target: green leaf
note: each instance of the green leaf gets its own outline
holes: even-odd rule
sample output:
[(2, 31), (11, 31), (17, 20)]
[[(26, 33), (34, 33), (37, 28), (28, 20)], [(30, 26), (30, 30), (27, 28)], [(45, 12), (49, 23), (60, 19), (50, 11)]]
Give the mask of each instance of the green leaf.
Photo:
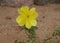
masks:
[(26, 43), (24, 42), (18, 42), (21, 43)]
[(48, 40), (47, 43), (54, 43), (50, 40)]
[(57, 32), (53, 32), (52, 37), (53, 35), (53, 37), (57, 35)]
[(59, 32), (60, 32), (60, 27), (59, 27), (54, 31)]
[(53, 37), (59, 35), (60, 33), (60, 27), (58, 27), (53, 33), (52, 35)]
[(18, 43), (16, 39), (14, 42), (14, 43)]

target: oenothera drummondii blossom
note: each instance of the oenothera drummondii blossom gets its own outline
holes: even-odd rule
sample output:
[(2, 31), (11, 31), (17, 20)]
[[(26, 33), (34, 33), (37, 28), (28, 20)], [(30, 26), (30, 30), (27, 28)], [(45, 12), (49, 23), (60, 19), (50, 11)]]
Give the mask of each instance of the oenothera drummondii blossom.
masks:
[(32, 26), (36, 26), (37, 24), (36, 17), (37, 19), (38, 13), (37, 14), (36, 9), (34, 7), (30, 9), (28, 6), (24, 6), (20, 8), (18, 8), (18, 14), (19, 14), (17, 18), (16, 17), (16, 22), (17, 22), (19, 26), (24, 26), (28, 29), (30, 29)]

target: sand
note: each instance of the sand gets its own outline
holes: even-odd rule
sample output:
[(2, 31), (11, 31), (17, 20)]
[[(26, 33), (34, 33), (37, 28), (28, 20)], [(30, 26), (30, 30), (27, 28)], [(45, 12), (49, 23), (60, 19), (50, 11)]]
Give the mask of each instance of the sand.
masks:
[[(13, 43), (15, 39), (16, 39), (20, 41), (25, 41), (26, 39), (26, 35), (24, 29), (23, 29), (17, 25), (16, 20), (17, 15), (18, 17), (17, 8), (9, 7), (4, 6), (6, 7), (4, 7), (0, 6), (0, 43)], [(42, 6), (37, 6), (33, 5), (33, 7), (36, 7), (39, 17), (38, 15), (38, 26), (37, 24), (38, 29), (36, 31), (38, 37), (37, 38), (37, 39), (39, 43), (43, 43), (43, 39), (44, 39), (51, 36), (53, 32), (56, 28), (60, 27), (60, 4), (52, 4), (48, 5)]]

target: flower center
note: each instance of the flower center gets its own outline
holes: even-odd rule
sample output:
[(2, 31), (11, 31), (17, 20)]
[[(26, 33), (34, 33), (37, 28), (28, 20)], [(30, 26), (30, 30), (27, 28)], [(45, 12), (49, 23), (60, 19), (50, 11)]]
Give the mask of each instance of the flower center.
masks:
[(29, 15), (26, 17), (29, 18)]

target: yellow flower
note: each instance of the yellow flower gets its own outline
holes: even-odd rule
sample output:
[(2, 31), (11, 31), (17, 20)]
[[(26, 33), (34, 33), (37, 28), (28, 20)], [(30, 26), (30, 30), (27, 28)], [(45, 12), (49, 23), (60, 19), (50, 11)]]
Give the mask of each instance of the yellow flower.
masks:
[(24, 26), (28, 29), (29, 29), (33, 26), (36, 26), (37, 24), (37, 23), (36, 19), (38, 15), (35, 9), (36, 8), (31, 8), (30, 10), (28, 6), (24, 6), (20, 8), (19, 7), (18, 12), (19, 16), (16, 18), (16, 22), (17, 22), (19, 26)]

